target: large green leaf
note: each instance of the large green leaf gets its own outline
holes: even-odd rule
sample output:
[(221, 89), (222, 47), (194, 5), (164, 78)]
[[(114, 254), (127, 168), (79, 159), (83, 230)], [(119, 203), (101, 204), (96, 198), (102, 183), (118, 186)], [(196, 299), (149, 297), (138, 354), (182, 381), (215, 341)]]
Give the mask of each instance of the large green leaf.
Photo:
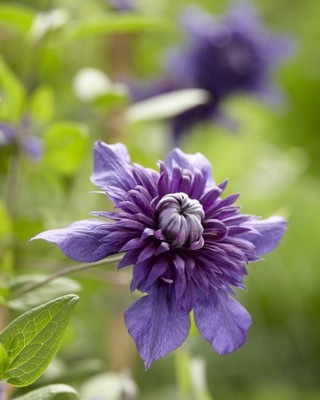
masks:
[(15, 400), (78, 400), (79, 397), (76, 391), (71, 387), (67, 385), (63, 384), (53, 384), (35, 390), (28, 393), (22, 396), (15, 398)]
[(45, 370), (57, 352), (61, 343), (64, 333), (69, 321), (78, 296), (72, 294), (58, 298), (31, 310), (22, 315), (9, 324), (0, 335), (0, 342), (3, 346), (9, 358), (9, 366), (6, 371), (0, 378), (15, 386), (27, 386), (36, 380)]
[(121, 33), (131, 33), (144, 31), (156, 27), (160, 27), (164, 25), (164, 22), (158, 19), (132, 14), (121, 15), (105, 14), (106, 15), (96, 16), (94, 18), (81, 20), (70, 23), (65, 27), (64, 32), (65, 37), (72, 40), (98, 36), (106, 34)]
[(45, 151), (44, 162), (58, 173), (66, 175), (72, 175), (79, 166), (85, 154), (88, 135), (87, 127), (83, 124), (64, 121), (56, 122), (48, 127), (44, 133)]
[(1, 343), (0, 344), (0, 377), (3, 375), (8, 368), (10, 363), (8, 355), (5, 349)]
[(23, 108), (25, 100), (25, 91), (22, 85), (18, 79), (5, 63), (0, 55), (0, 89), (1, 97), (0, 118), (12, 122), (18, 122), (22, 116)]

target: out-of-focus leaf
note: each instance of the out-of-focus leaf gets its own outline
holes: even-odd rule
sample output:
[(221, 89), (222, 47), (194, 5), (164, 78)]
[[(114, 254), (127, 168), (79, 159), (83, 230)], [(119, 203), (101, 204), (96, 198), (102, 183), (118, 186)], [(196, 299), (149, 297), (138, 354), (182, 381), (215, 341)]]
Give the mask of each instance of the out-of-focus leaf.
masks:
[(131, 400), (136, 399), (137, 393), (137, 388), (135, 383), (129, 376), (125, 374), (108, 373), (104, 373), (95, 376), (86, 381), (79, 391), (81, 395), (84, 399), (116, 400), (126, 399)]
[(105, 371), (105, 363), (103, 360), (95, 358), (86, 358), (82, 360), (76, 360), (72, 363), (68, 363), (64, 362), (61, 358), (55, 357), (51, 364), (49, 366), (44, 373), (39, 379), (38, 383), (42, 386), (55, 383), (65, 383), (72, 382), (76, 381), (81, 382), (88, 379), (88, 377), (98, 374)]
[(129, 121), (133, 122), (150, 121), (173, 117), (196, 106), (207, 103), (209, 99), (209, 95), (206, 91), (199, 89), (182, 89), (184, 90), (175, 91), (150, 98), (134, 104), (128, 109), (126, 114)]
[(6, 237), (10, 235), (12, 232), (12, 223), (9, 214), (3, 201), (0, 201), (0, 222), (1, 220), (0, 227), (0, 238)]
[(68, 39), (74, 40), (98, 36), (106, 34), (123, 33), (129, 33), (140, 32), (154, 28), (160, 28), (164, 26), (164, 21), (154, 18), (139, 15), (129, 14), (124, 15), (114, 14), (110, 14), (100, 15), (90, 19), (89, 18), (82, 20), (72, 22), (67, 25), (64, 30), (64, 37)]
[(3, 375), (8, 368), (10, 363), (8, 355), (5, 349), (1, 343), (0, 344), (0, 377)]
[(206, 380), (206, 376), (205, 365), (204, 360), (197, 358), (192, 358), (185, 350), (184, 352), (182, 348), (174, 354), (176, 376), (177, 378), (177, 384), (180, 396), (181, 399), (188, 400), (196, 399), (199, 400), (213, 400), (207, 388)]
[(78, 299), (77, 295), (68, 295), (56, 299), (31, 310), (11, 322), (0, 334), (0, 341), (5, 349), (9, 358), (10, 363), (8, 369), (0, 378), (15, 386), (26, 386), (32, 383), (42, 374), (57, 352), (62, 341), (63, 335), (71, 316), (74, 307)]
[(38, 41), (44, 37), (48, 32), (58, 29), (65, 25), (69, 18), (69, 15), (66, 9), (59, 8), (43, 12), (38, 13), (35, 17), (29, 33), (31, 40)]
[(44, 141), (45, 147), (44, 162), (58, 173), (66, 175), (72, 175), (79, 166), (85, 154), (88, 135), (88, 130), (85, 125), (71, 122), (56, 122), (47, 128), (44, 134)]
[(18, 122), (21, 118), (23, 110), (25, 99), (25, 91), (22, 85), (18, 79), (8, 67), (0, 55), (0, 119), (12, 122)]
[(71, 387), (67, 385), (63, 384), (52, 384), (54, 385), (49, 385), (35, 390), (28, 393), (22, 396), (15, 398), (15, 400), (78, 400), (79, 397), (76, 391)]
[(14, 30), (24, 34), (27, 33), (31, 26), (35, 14), (33, 10), (22, 5), (23, 4), (0, 4), (0, 22), (3, 27), (7, 27)]
[(55, 95), (53, 89), (48, 86), (42, 86), (37, 89), (34, 93), (31, 99), (30, 105), (30, 109), (31, 113), (35, 120), (45, 123), (50, 121), (54, 115), (55, 109)]
[[(67, 277), (60, 277), (48, 283), (7, 302), (7, 306), (15, 310), (24, 311), (40, 305), (53, 299), (70, 293), (76, 293), (80, 291), (81, 287), (79, 283)], [(42, 281), (47, 277), (44, 275), (20, 275), (11, 282), (9, 289), (11, 293), (29, 284)]]

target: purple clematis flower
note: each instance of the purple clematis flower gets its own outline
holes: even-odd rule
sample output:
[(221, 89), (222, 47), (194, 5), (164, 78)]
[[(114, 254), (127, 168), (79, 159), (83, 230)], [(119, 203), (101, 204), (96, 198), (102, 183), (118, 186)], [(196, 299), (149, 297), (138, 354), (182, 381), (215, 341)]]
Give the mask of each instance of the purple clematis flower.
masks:
[(184, 48), (172, 50), (169, 55), (169, 61), (166, 67), (166, 77), (152, 85), (143, 87), (136, 84), (131, 85), (132, 98), (135, 102), (155, 95), (185, 88), (199, 88), (207, 91), (212, 96), (208, 104), (200, 105), (177, 116), (172, 119), (172, 125), (173, 135), (176, 140), (198, 123), (212, 120), (233, 126), (234, 124), (229, 117), (225, 115), (221, 107), (224, 100), (235, 93), (243, 93), (256, 95), (269, 103), (279, 102), (281, 98), (281, 91), (276, 87), (272, 78), (272, 73), (275, 68), (292, 50), (292, 42), (289, 38), (272, 34), (265, 30), (254, 8), (248, 4), (234, 4), (227, 13), (219, 18), (215, 18), (197, 6), (192, 6), (185, 11), (182, 16), (182, 22), (187, 38), (187, 44)]
[[(20, 146), (22, 151), (34, 161), (38, 160), (42, 157), (43, 153), (43, 144), (41, 140), (37, 137), (31, 134), (27, 131), (29, 127), (29, 123), (26, 118), (22, 122), (20, 126), (15, 126), (11, 124), (0, 122), (0, 147), (4, 146), (13, 145)], [(21, 130), (24, 134), (19, 133)]]
[(135, 1), (133, 0), (108, 0), (109, 4), (117, 11), (122, 12), (127, 12), (134, 11), (135, 7)]
[(199, 153), (191, 155), (185, 154), (179, 149), (172, 150), (164, 162), (160, 162), (160, 173), (131, 163), (126, 147), (122, 144), (108, 145), (100, 141), (94, 146), (94, 168), (91, 180), (107, 194), (118, 211), (92, 212), (94, 216), (110, 219), (113, 223), (95, 218), (74, 223), (67, 228), (46, 231), (33, 238), (56, 243), (68, 257), (81, 262), (94, 262), (113, 254), (125, 253), (117, 268), (133, 265), (133, 277), (130, 291), (138, 290), (147, 294), (132, 305), (125, 313), (125, 323), (147, 368), (157, 359), (181, 346), (188, 336), (190, 325), (190, 313), (193, 309), (196, 324), (201, 334), (219, 354), (226, 354), (232, 352), (244, 344), (247, 331), (251, 323), (250, 314), (230, 295), (234, 294), (233, 287), (244, 288), (243, 281), (247, 263), (259, 260), (259, 256), (274, 249), (279, 242), (286, 229), (286, 221), (280, 217), (272, 217), (266, 220), (258, 220), (255, 216), (240, 214), (239, 207), (232, 205), (238, 198), (237, 194), (221, 198), (227, 183), (215, 184), (208, 160)]

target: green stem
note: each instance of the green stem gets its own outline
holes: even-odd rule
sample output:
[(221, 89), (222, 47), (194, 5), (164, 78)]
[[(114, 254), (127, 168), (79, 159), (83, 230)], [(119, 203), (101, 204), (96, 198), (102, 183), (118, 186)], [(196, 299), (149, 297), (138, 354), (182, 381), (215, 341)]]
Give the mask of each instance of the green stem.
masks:
[(9, 295), (9, 299), (13, 299), (40, 287), (60, 277), (71, 274), (71, 273), (85, 270), (101, 265), (106, 264), (110, 264), (121, 260), (123, 255), (119, 255), (108, 259), (104, 259), (97, 262), (91, 263), (79, 264), (72, 266), (67, 267), (56, 272), (50, 275), (41, 281), (32, 283), (24, 286), (14, 291)]

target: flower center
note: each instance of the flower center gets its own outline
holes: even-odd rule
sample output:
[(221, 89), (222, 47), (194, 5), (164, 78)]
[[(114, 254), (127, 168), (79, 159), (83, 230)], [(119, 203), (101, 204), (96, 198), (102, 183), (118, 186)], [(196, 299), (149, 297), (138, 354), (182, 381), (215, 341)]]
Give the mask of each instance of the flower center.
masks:
[(204, 243), (203, 236), (202, 238), (203, 230), (202, 222), (204, 218), (204, 210), (198, 200), (190, 199), (186, 193), (175, 193), (166, 195), (160, 200), (157, 206), (159, 226), (168, 242), (174, 247), (180, 248), (183, 247), (187, 247), (191, 249), (198, 249), (202, 247)]

